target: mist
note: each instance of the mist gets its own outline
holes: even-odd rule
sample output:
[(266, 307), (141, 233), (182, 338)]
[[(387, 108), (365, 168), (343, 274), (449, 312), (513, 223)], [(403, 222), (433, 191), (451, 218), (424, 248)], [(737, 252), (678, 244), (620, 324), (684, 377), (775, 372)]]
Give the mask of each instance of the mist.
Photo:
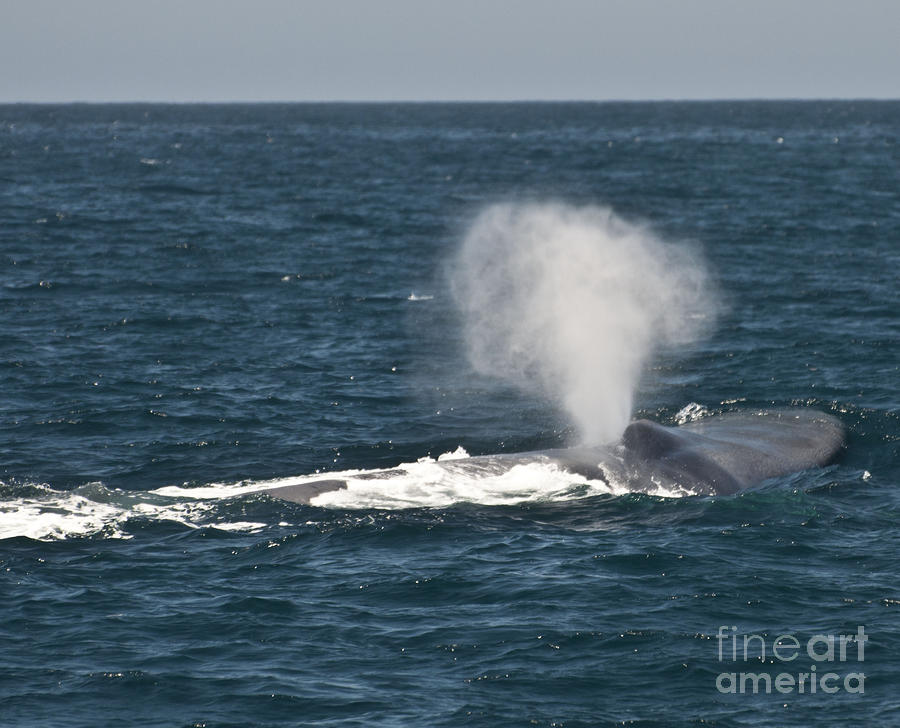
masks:
[(463, 319), (469, 359), (476, 371), (550, 398), (570, 416), (583, 444), (603, 444), (617, 439), (631, 419), (635, 389), (646, 366), (661, 348), (692, 342), (710, 330), (716, 306), (705, 263), (695, 248), (663, 241), (649, 227), (624, 220), (607, 207), (576, 207), (563, 204), (512, 203), (490, 205), (474, 219), (451, 266), (450, 285)]

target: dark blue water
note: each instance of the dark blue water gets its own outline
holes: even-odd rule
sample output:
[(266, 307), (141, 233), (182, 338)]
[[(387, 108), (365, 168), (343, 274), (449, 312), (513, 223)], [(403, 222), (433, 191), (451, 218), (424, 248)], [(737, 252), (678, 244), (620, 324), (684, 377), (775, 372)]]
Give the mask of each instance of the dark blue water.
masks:
[[(162, 106), (0, 106), (0, 596), (0, 726), (720, 725), (900, 725), (900, 391), (900, 102)], [(716, 289), (716, 325), (708, 337), (653, 357), (635, 394), (636, 414), (669, 424), (692, 402), (712, 413), (775, 406), (810, 406), (839, 416), (849, 431), (848, 447), (836, 465), (778, 479), (734, 497), (593, 494), (561, 499), (540, 496), (541, 483), (518, 483), (525, 496), (502, 503), (460, 486), (436, 506), (428, 493), (392, 507), (311, 507), (277, 501), (246, 486), (323, 471), (390, 467), (462, 448), (474, 454), (558, 446), (578, 436), (561, 402), (472, 371), (447, 272), (472, 220), (492, 203), (537, 204), (604, 205), (668, 242), (701, 248)], [(721, 673), (810, 673), (838, 675), (816, 691), (722, 693)], [(722, 627), (769, 641), (790, 634), (803, 646), (795, 661), (730, 654)], [(851, 642), (845, 661), (813, 658), (804, 649), (815, 635), (856, 635), (861, 626), (868, 637), (862, 656)]]

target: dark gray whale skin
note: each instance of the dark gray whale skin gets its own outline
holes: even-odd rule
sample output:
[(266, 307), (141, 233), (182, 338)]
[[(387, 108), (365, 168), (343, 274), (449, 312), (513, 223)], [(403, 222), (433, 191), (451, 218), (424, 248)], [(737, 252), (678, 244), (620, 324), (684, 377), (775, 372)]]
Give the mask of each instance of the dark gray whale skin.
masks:
[[(643, 419), (632, 422), (625, 430), (620, 442), (609, 446), (568, 448), (511, 454), (478, 456), (439, 463), (447, 470), (476, 477), (506, 472), (516, 465), (536, 462), (549, 463), (588, 479), (627, 484), (634, 491), (652, 491), (661, 485), (699, 495), (724, 495), (733, 494), (772, 478), (826, 465), (833, 461), (845, 445), (845, 428), (837, 418), (811, 409), (794, 408), (730, 413), (709, 416), (678, 426), (665, 426)], [(329, 479), (259, 491), (273, 497), (306, 505), (318, 495), (346, 488), (348, 482), (338, 479)], [(357, 479), (388, 478), (403, 471), (399, 468), (363, 474)]]

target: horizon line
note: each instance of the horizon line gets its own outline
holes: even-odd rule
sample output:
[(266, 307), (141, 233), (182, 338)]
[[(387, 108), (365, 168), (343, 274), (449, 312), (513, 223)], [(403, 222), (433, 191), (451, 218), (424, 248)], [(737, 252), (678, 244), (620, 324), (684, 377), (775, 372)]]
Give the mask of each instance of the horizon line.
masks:
[(213, 99), (197, 100), (138, 99), (104, 100), (82, 99), (48, 100), (0, 100), (0, 106), (100, 105), (288, 105), (363, 104), (372, 105), (407, 104), (412, 105), (467, 104), (586, 104), (699, 103), (795, 102), (900, 102), (900, 97), (863, 96), (855, 97), (829, 96), (813, 97), (791, 96), (749, 96), (745, 97), (666, 97), (639, 99), (621, 98), (597, 99), (584, 98), (554, 99), (532, 98), (500, 99), (363, 99), (239, 99), (217, 100)]

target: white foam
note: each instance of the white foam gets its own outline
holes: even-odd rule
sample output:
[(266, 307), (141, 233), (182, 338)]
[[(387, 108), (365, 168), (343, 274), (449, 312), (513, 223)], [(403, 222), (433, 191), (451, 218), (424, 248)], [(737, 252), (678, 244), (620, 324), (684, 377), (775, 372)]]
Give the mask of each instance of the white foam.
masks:
[(216, 519), (214, 503), (200, 503), (189, 500), (178, 501), (155, 498), (145, 492), (126, 492), (107, 489), (99, 484), (91, 484), (73, 491), (57, 491), (42, 485), (38, 494), (6, 501), (0, 504), (0, 538), (26, 537), (38, 540), (53, 540), (77, 537), (132, 538), (126, 529), (126, 522), (133, 518), (146, 518), (153, 521), (175, 522), (190, 528), (213, 527), (224, 530), (252, 531), (265, 527), (265, 523), (237, 522), (222, 522)]
[(376, 480), (347, 478), (347, 488), (322, 494), (311, 501), (311, 505), (346, 508), (373, 508), (394, 510), (415, 507), (444, 507), (463, 502), (485, 505), (507, 505), (546, 500), (564, 500), (584, 496), (584, 489), (577, 487), (586, 485), (595, 494), (612, 492), (605, 483), (577, 478), (551, 464), (531, 463), (517, 465), (505, 472), (474, 477), (470, 474), (451, 470), (432, 459), (424, 459), (416, 463), (404, 466), (402, 471), (389, 478)]
[(49, 540), (73, 536), (85, 536), (97, 533), (116, 521), (117, 509), (109, 505), (97, 503), (73, 494), (60, 494), (48, 499), (21, 499), (4, 503), (0, 508), (0, 539), (19, 537), (26, 537), (39, 540)]
[(691, 402), (683, 407), (675, 416), (675, 420), (679, 425), (698, 420), (709, 414), (709, 410), (702, 404)]
[(464, 459), (469, 457), (468, 453), (462, 446), (458, 446), (455, 451), (441, 454), (437, 457), (438, 462), (443, 462), (453, 460)]

